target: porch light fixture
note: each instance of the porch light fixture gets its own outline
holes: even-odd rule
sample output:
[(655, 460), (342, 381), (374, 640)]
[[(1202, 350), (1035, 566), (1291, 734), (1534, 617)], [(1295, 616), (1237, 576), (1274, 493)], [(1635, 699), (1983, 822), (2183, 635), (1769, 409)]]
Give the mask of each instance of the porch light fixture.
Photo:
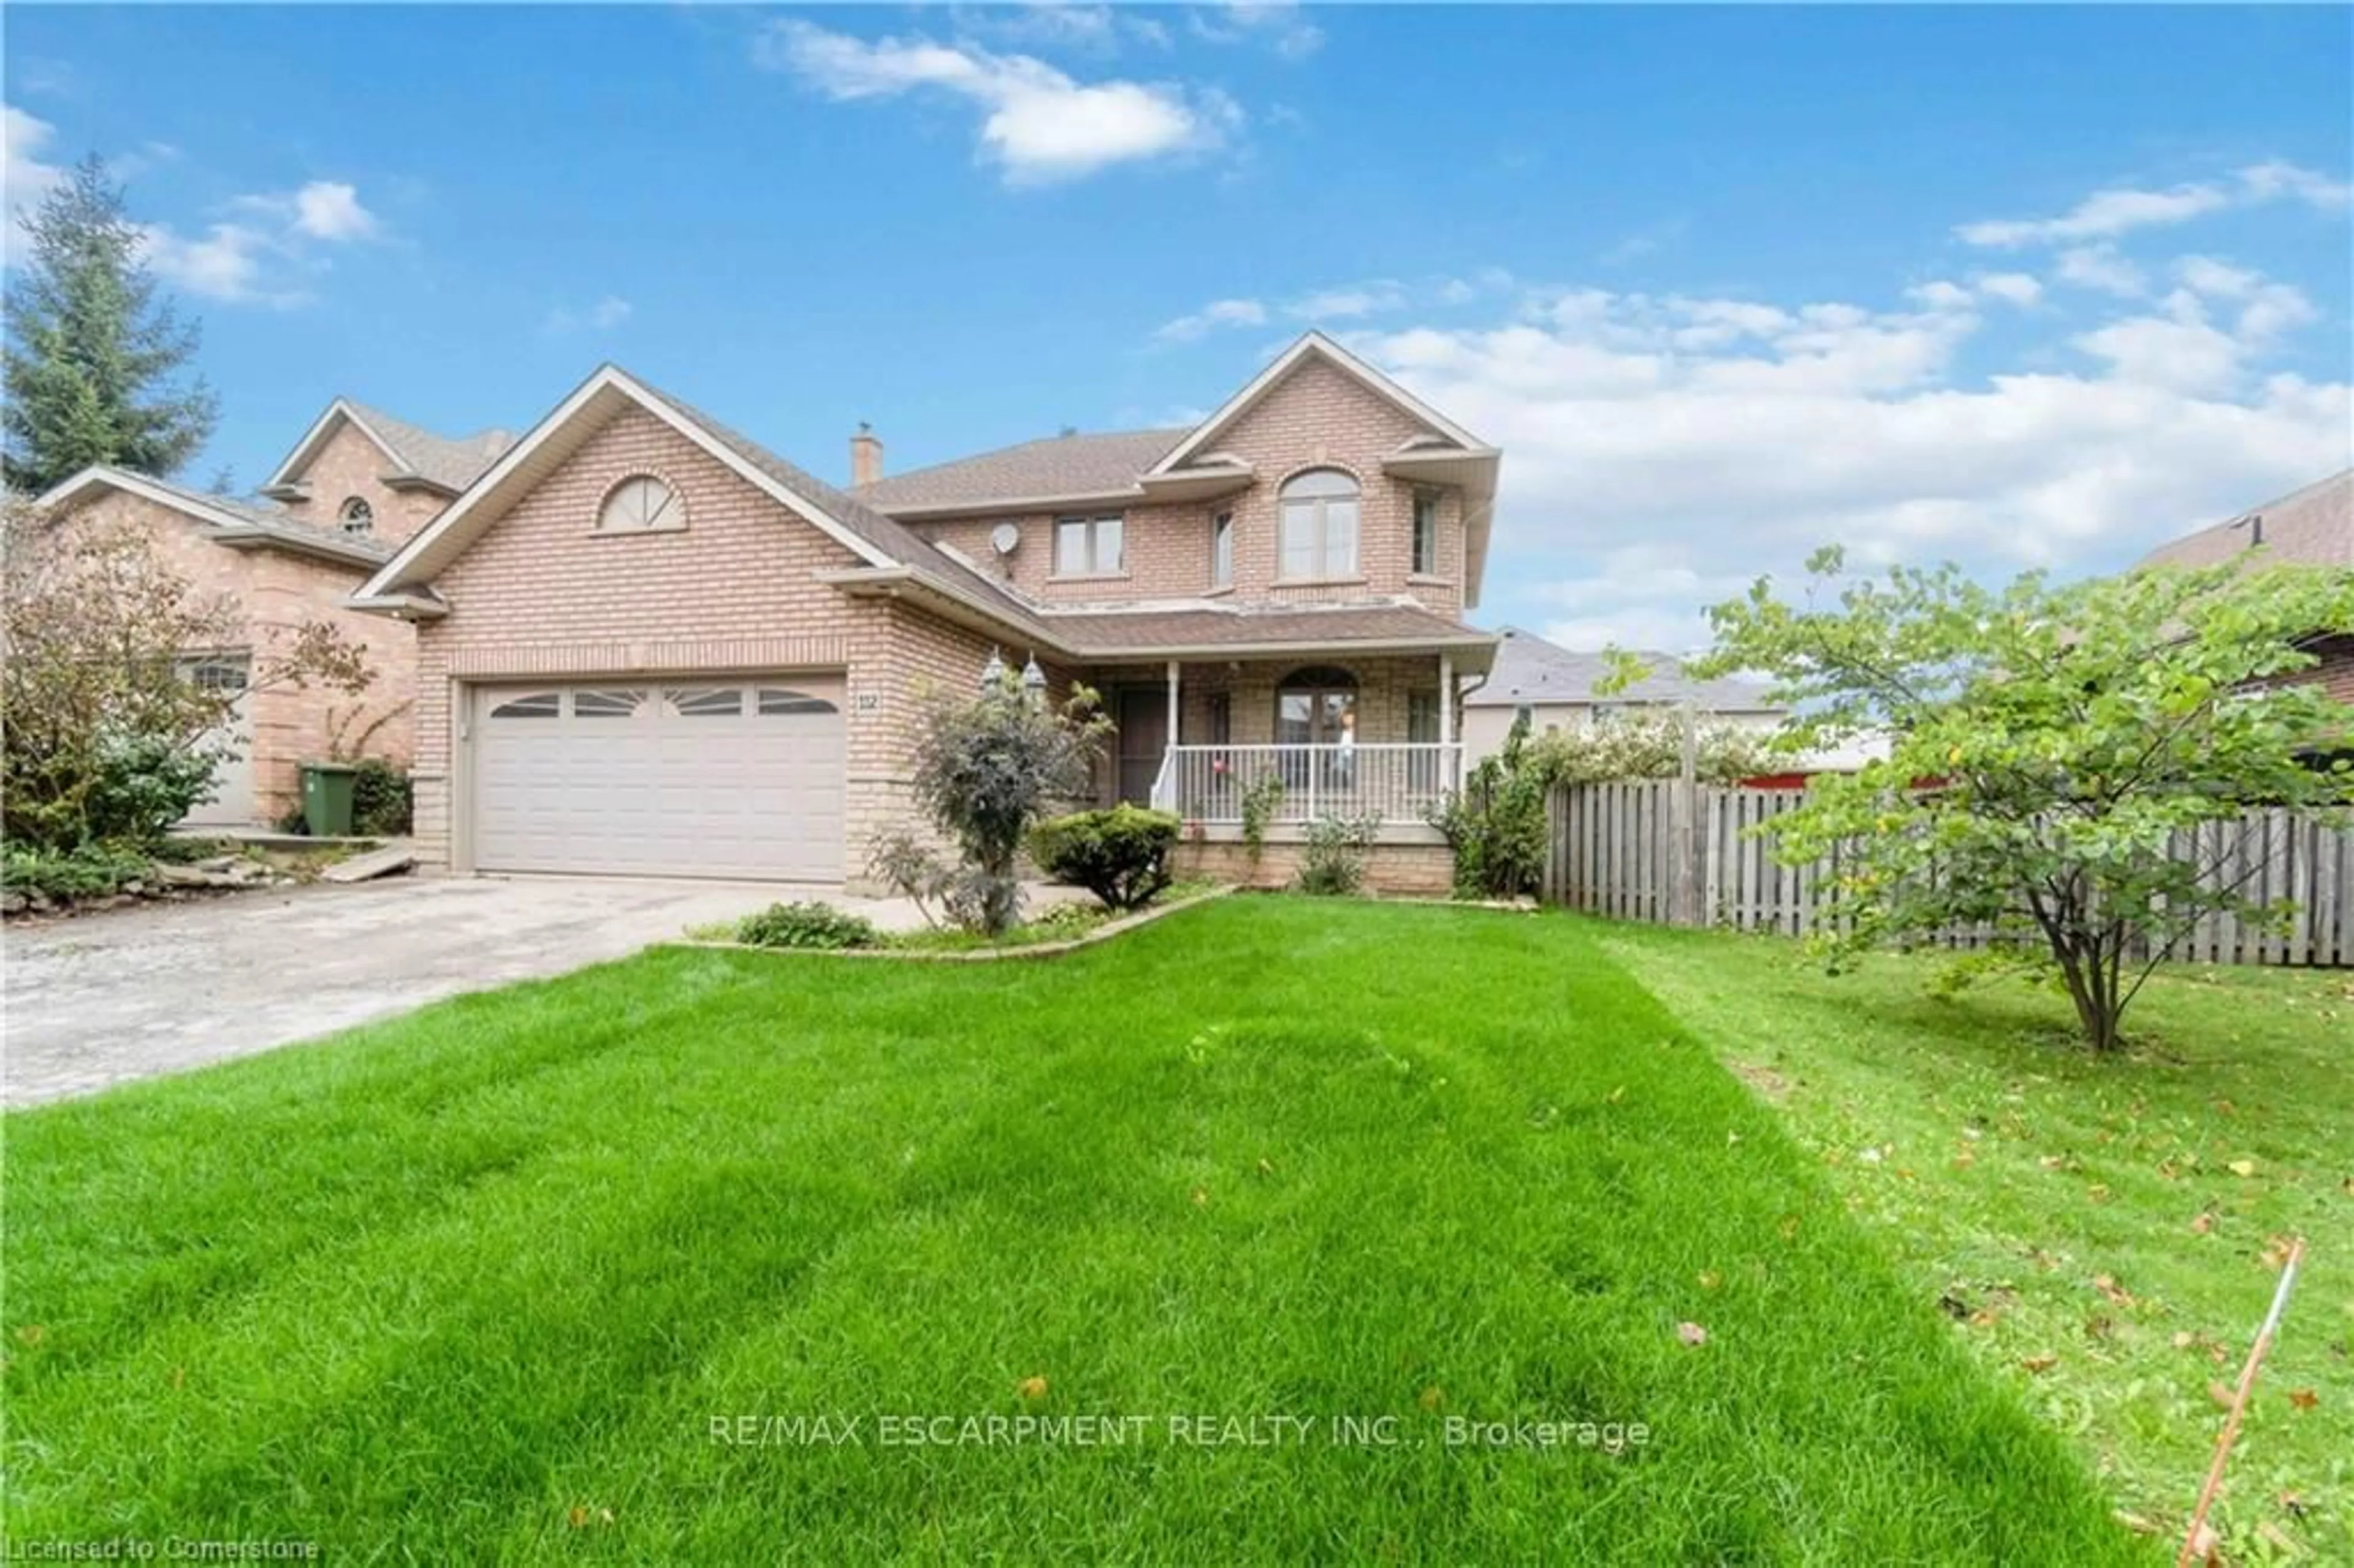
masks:
[(993, 647), (991, 652), (981, 673), (980, 689), (985, 695), (1001, 690), (1007, 673), (1007, 669), (997, 648)]
[(1021, 684), (1026, 699), (1034, 705), (1043, 702), (1048, 682), (1033, 653), (1028, 657), (1021, 675)]

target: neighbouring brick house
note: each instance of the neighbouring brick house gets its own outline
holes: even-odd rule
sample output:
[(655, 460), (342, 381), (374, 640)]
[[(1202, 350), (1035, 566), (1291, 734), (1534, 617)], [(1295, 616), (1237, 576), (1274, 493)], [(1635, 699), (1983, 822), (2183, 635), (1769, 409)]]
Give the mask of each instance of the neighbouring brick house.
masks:
[(416, 639), (410, 628), (355, 609), (348, 597), (472, 480), (508, 440), (495, 431), (453, 442), (346, 400), (338, 399), (321, 416), (256, 500), (196, 493), (140, 472), (101, 465), (83, 470), (37, 499), (57, 527), (127, 524), (148, 532), (163, 558), (200, 594), (233, 598), (244, 617), (243, 633), (228, 647), (187, 650), (191, 678), (244, 691), (255, 669), (306, 623), (326, 621), (363, 649), (374, 679), (361, 694), (286, 684), (252, 689), (239, 705), (231, 755), (217, 767), (213, 798), (192, 812), (189, 823), (214, 826), (269, 824), (298, 805), (300, 763), (324, 758), (337, 745), (405, 765), (413, 750)]
[(1308, 822), (1329, 813), (1382, 817), (1373, 875), (1387, 886), (1446, 887), (1449, 857), (1422, 812), (1458, 779), (1458, 680), (1487, 670), (1495, 641), (1458, 619), (1477, 600), (1500, 455), (1321, 335), (1310, 334), (1196, 427), (1116, 435), (1065, 435), (885, 479), (872, 433), (852, 439), (853, 488), (836, 490), (616, 366), (597, 372), (374, 574), (352, 603), (418, 628), (417, 783), (419, 845), (427, 862), (455, 871), (587, 871), (858, 882), (877, 833), (911, 825), (910, 743), (929, 696), (971, 690), (992, 657), (1037, 665), (1053, 693), (1082, 681), (1102, 692), (1119, 733), (1098, 782), (1102, 798), (1154, 802), (1188, 819), (1190, 864), (1242, 874), (1242, 800), (1281, 790), (1256, 874), (1288, 876)]
[[(2224, 522), (2169, 542), (2144, 557), (2137, 567), (2172, 566), (2200, 568), (2240, 558), (2273, 565), (2327, 567), (2354, 571), (2354, 469), (2348, 469)], [(2320, 662), (2297, 678), (2321, 683), (2336, 700), (2354, 705), (2354, 635), (2319, 631), (2306, 644)]]

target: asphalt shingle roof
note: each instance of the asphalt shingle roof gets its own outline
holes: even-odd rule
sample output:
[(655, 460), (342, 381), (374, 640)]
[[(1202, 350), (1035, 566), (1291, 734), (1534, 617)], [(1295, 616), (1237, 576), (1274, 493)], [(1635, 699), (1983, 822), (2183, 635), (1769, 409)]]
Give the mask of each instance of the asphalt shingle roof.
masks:
[(734, 451), (740, 458), (915, 573), (917, 577), (970, 600), (976, 598), (1004, 618), (1045, 638), (1030, 606), (988, 577), (968, 567), (860, 499), (831, 486), (686, 402), (640, 379), (638, 384)]
[(1633, 656), (1649, 667), (1649, 674), (1621, 691), (1598, 695), (1593, 688), (1611, 672), (1611, 662), (1605, 655), (1565, 651), (1523, 630), (1508, 626), (1501, 630), (1498, 655), (1488, 683), (1464, 698), (1467, 706), (1511, 706), (1544, 704), (1641, 704), (1679, 705), (1689, 702), (1703, 712), (1778, 712), (1758, 687), (1729, 680), (1701, 681), (1684, 676), (1681, 661), (1661, 652), (1636, 652)]
[(325, 527), (294, 518), (281, 508), (265, 501), (201, 493), (148, 475), (141, 475), (148, 482), (190, 503), (236, 516), (267, 534), (295, 543), (325, 543), (352, 555), (380, 562), (390, 557), (393, 548), (381, 540), (342, 533), (341, 529)]
[(885, 478), (857, 491), (872, 505), (885, 509), (990, 505), (1040, 498), (1114, 493), (1133, 489), (1140, 476), (1190, 432), (1190, 427), (1132, 431), (1067, 435), (1045, 438)]
[(345, 403), (392, 450), (398, 463), (408, 472), (453, 491), (462, 491), (514, 443), (515, 436), (503, 429), (489, 429), (461, 438), (443, 437), (377, 408), (346, 398)]
[(2256, 542), (2258, 518), (2267, 561), (2275, 564), (2354, 567), (2354, 467), (2264, 504), (2236, 517), (2169, 542), (2147, 555), (2137, 566), (2207, 567), (2227, 561), (2248, 551)]

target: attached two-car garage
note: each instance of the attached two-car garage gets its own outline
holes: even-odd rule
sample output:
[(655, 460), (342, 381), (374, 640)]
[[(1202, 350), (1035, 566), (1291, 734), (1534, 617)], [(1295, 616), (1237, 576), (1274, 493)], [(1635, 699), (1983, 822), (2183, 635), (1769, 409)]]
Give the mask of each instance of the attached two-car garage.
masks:
[(846, 749), (842, 675), (777, 674), (504, 684), (476, 687), (472, 694), (472, 834), (475, 869), (839, 882), (844, 875)]

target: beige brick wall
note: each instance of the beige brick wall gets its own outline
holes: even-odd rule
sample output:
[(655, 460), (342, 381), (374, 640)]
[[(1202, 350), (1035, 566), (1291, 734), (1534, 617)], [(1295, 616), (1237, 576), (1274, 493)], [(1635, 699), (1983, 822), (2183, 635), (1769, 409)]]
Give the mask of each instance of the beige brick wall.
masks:
[[(436, 582), (452, 612), (420, 628), (418, 789), (419, 850), (430, 864), (465, 868), (452, 807), (463, 790), (460, 694), (470, 684), (514, 677), (775, 670), (841, 670), (848, 676), (845, 864), (855, 877), (875, 832), (907, 819), (907, 742), (929, 689), (970, 689), (991, 650), (987, 639), (891, 599), (850, 598), (811, 573), (859, 564), (850, 551), (650, 414), (631, 408), (610, 421), (478, 539)], [(598, 534), (593, 525), (605, 493), (620, 480), (644, 471), (665, 478), (686, 503), (684, 529), (633, 535)]]
[(68, 527), (129, 524), (148, 532), (164, 561), (199, 594), (226, 596), (237, 603), (244, 628), (242, 643), (260, 667), (308, 622), (325, 622), (361, 648), (375, 677), (367, 690), (355, 695), (313, 685), (257, 690), (249, 697), (258, 818), (267, 822), (292, 809), (299, 800), (299, 764), (325, 758), (337, 730), (351, 743), (374, 721), (382, 718), (363, 754), (405, 764), (412, 755), (417, 660), (416, 636), (406, 625), (344, 609), (339, 602), (365, 579), (364, 570), (277, 550), (232, 548), (206, 538), (206, 524), (144, 498), (109, 492), (73, 510), (60, 523)]
[[(1295, 842), (1267, 842), (1255, 863), (1239, 842), (1182, 840), (1172, 862), (1176, 875), (1184, 879), (1202, 879), (1256, 888), (1272, 889), (1289, 886), (1298, 877), (1303, 847)], [(1453, 888), (1452, 853), (1443, 844), (1382, 843), (1368, 851), (1364, 891), (1394, 896), (1447, 896)]]
[[(1125, 575), (1116, 578), (1057, 579), (1053, 575), (1053, 515), (991, 516), (914, 524), (921, 533), (960, 550), (1024, 593), (1046, 602), (1112, 602), (1197, 596), (1212, 592), (1212, 518), (1230, 509), (1236, 518), (1234, 593), (1245, 600), (1333, 600), (1409, 594), (1441, 613), (1460, 614), (1463, 599), (1464, 541), (1459, 491), (1442, 490), (1437, 574), (1426, 579), (1410, 574), (1413, 486), (1384, 474), (1381, 460), (1425, 427), (1338, 368), (1310, 358), (1211, 445), (1248, 460), (1257, 478), (1239, 494), (1187, 506), (1130, 506), (1125, 511)], [(1354, 473), (1361, 483), (1359, 579), (1302, 586), (1278, 585), (1278, 496), (1282, 482), (1305, 469), (1333, 466)], [(1022, 530), (1021, 545), (1010, 558), (999, 558), (989, 543), (994, 526), (1013, 520)]]
[(449, 499), (437, 492), (411, 489), (397, 492), (382, 482), (381, 475), (395, 466), (383, 450), (348, 421), (343, 421), (305, 467), (289, 477), (308, 483), (309, 498), (283, 503), (292, 515), (317, 527), (339, 527), (345, 503), (355, 494), (366, 500), (374, 511), (374, 539), (397, 545), (404, 542), (443, 509)]

